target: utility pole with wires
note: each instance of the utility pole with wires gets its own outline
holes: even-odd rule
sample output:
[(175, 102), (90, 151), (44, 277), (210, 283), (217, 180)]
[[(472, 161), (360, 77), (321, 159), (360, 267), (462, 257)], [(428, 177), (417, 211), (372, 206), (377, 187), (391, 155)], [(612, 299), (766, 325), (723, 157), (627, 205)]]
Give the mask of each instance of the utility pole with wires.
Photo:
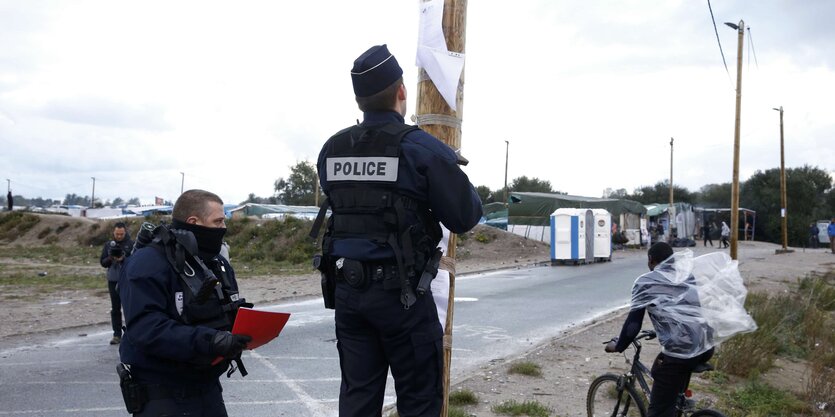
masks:
[(741, 114), (742, 65), (742, 60), (744, 36), (745, 30), (744, 21), (740, 20), (738, 25), (728, 22), (724, 24), (738, 31), (737, 81), (736, 92), (736, 105), (735, 120), (734, 143), (733, 168), (731, 207), (731, 223), (730, 257), (734, 260), (738, 259), (739, 194), (739, 164), (740, 142)]

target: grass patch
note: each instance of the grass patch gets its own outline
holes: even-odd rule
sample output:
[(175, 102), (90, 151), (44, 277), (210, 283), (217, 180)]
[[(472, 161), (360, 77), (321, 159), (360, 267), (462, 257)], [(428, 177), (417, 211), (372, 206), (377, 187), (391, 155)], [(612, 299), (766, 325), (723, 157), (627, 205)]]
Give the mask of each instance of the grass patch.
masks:
[(835, 345), (835, 337), (831, 329), (835, 326), (835, 320), (830, 312), (835, 302), (835, 273), (830, 272), (823, 276), (815, 275), (799, 280), (798, 290), (790, 293), (770, 296), (764, 293), (750, 293), (746, 301), (746, 308), (757, 323), (759, 329), (755, 332), (736, 336), (721, 345), (717, 355), (717, 369), (727, 373), (744, 377), (749, 377), (765, 373), (772, 366), (774, 359), (777, 355), (803, 359), (815, 359), (823, 357), (830, 367), (835, 366), (835, 353), (832, 352)]
[[(55, 233), (58, 234), (62, 233), (65, 230), (70, 227), (70, 223), (69, 222), (65, 222), (56, 228)], [(80, 223), (77, 223), (76, 226), (80, 226)]]
[(508, 370), (508, 373), (513, 374), (519, 374), (529, 376), (537, 377), (541, 377), (542, 375), (541, 367), (537, 364), (532, 362), (526, 361), (512, 363)]
[(13, 212), (0, 215), (0, 240), (14, 241), (19, 236), (27, 232), (40, 222), (40, 218), (37, 216), (29, 213), (19, 212)]
[(485, 244), (495, 240), (496, 236), (495, 235), (481, 232), (479, 232), (475, 234), (474, 238), (477, 242)]
[(459, 406), (474, 405), (478, 404), (478, 398), (475, 393), (470, 390), (465, 389), (461, 390), (455, 391), (449, 394), (449, 401), (448, 401), (451, 406)]
[(51, 227), (47, 227), (43, 229), (37, 234), (38, 239), (42, 239), (50, 234), (52, 231)]
[(470, 417), (469, 413), (463, 409), (455, 406), (450, 405), (448, 408), (447, 413), (447, 417)]
[[(14, 272), (0, 276), (0, 287), (20, 287), (24, 286), (37, 289), (38, 293), (51, 292), (58, 290), (82, 290), (99, 289), (106, 286), (104, 275), (74, 274), (62, 274), (60, 269), (53, 268), (37, 272), (31, 271), (20, 271)], [(39, 276), (39, 273), (47, 272), (45, 276)]]
[(549, 417), (551, 409), (536, 401), (530, 401), (518, 402), (515, 400), (510, 400), (501, 403), (501, 404), (491, 407), (491, 409), (494, 413), (513, 416), (545, 417)]
[(728, 417), (745, 417), (788, 416), (797, 413), (809, 413), (809, 407), (790, 393), (778, 390), (764, 383), (755, 380), (748, 383), (720, 400), (719, 409), (723, 410)]

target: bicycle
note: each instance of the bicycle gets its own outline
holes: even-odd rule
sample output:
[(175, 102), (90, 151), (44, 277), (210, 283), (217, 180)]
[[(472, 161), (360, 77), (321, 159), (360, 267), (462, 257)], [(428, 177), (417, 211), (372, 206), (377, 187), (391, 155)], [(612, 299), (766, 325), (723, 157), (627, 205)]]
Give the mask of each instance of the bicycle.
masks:
[[(641, 345), (640, 340), (653, 340), (657, 334), (651, 330), (643, 330), (632, 343), (635, 349), (630, 370), (621, 375), (607, 373), (598, 377), (592, 382), (588, 392), (586, 405), (588, 417), (598, 417), (602, 416), (617, 417), (637, 416), (646, 417), (646, 411), (650, 390), (647, 379), (651, 371), (640, 361)], [(722, 413), (709, 409), (697, 409), (694, 401), (689, 398), (692, 394), (689, 388), (689, 377), (688, 382), (678, 396), (676, 403), (676, 417), (688, 416), (693, 417), (726, 417)], [(701, 373), (714, 369), (710, 364), (704, 363), (693, 369), (692, 373)]]

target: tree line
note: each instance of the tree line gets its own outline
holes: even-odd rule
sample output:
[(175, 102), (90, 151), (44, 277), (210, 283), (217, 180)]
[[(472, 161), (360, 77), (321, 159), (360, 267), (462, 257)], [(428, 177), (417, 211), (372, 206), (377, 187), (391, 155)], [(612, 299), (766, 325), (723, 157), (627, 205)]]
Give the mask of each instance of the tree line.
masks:
[[(835, 191), (832, 178), (826, 170), (806, 165), (799, 168), (786, 169), (788, 226), (789, 245), (798, 246), (807, 243), (809, 226), (813, 221), (835, 218)], [(740, 207), (756, 211), (756, 235), (763, 240), (777, 243), (781, 241), (780, 192), (780, 168), (773, 168), (765, 171), (757, 171), (747, 180), (740, 183)], [(242, 203), (277, 204), (310, 206), (315, 205), (318, 179), (315, 165), (304, 160), (290, 167), (290, 175), (273, 181), (274, 195), (261, 198), (252, 193)], [(674, 184), (674, 201), (686, 203), (705, 208), (729, 208), (731, 204), (731, 183), (705, 184), (696, 192)], [(566, 194), (555, 189), (549, 181), (527, 176), (521, 176), (512, 180), (507, 188), (492, 189), (484, 185), (477, 186), (476, 190), (483, 204), (505, 201), (505, 192), (537, 192)], [(630, 193), (625, 189), (605, 189), (602, 197), (634, 200), (643, 204), (664, 203), (669, 202), (669, 180), (664, 180), (651, 185), (638, 187)], [(42, 198), (28, 199), (21, 196), (14, 196), (15, 205), (46, 207), (57, 204), (90, 206), (90, 197), (67, 194), (63, 201)], [(135, 197), (126, 201), (118, 197), (112, 201), (96, 202), (96, 206), (139, 205), (139, 199)], [(320, 205), (324, 200), (324, 194), (318, 189)]]
[[(835, 217), (835, 191), (832, 178), (826, 170), (806, 165), (798, 168), (790, 168), (786, 170), (788, 226), (788, 240), (791, 245), (800, 246), (808, 242), (809, 223)], [(757, 171), (748, 179), (740, 183), (740, 207), (756, 211), (756, 234), (759, 239), (776, 243), (781, 242), (780, 191), (780, 168), (773, 168), (765, 171)], [(274, 182), (275, 195), (261, 199), (252, 193), (246, 202), (295, 205), (314, 205), (317, 178), (316, 167), (310, 162), (300, 162), (290, 168), (290, 175), (286, 178), (280, 178)], [(729, 208), (731, 204), (731, 182), (716, 184), (707, 184), (694, 191), (678, 185), (673, 185), (674, 201), (706, 208)], [(605, 189), (601, 197), (633, 200), (643, 204), (669, 203), (669, 180), (663, 180), (654, 184), (637, 187), (631, 193), (624, 189)], [(537, 192), (566, 194), (554, 189), (550, 181), (522, 176), (512, 180), (506, 192)], [(505, 188), (493, 189), (481, 184), (476, 190), (483, 204), (505, 201)], [(320, 190), (319, 203), (325, 200)]]
[[(77, 205), (85, 207), (94, 207), (98, 208), (107, 207), (116, 207), (126, 205), (141, 205), (139, 197), (135, 197), (125, 200), (118, 196), (112, 200), (108, 200), (102, 201), (97, 198), (94, 204), (91, 204), (91, 200), (90, 196), (82, 196), (73, 194), (66, 194), (64, 200), (59, 200), (39, 197), (33, 198), (27, 198), (21, 195), (12, 195), (14, 206), (35, 207), (45, 208), (47, 207), (65, 205)], [(3, 195), (2, 201), (4, 208), (7, 203), (7, 198)]]

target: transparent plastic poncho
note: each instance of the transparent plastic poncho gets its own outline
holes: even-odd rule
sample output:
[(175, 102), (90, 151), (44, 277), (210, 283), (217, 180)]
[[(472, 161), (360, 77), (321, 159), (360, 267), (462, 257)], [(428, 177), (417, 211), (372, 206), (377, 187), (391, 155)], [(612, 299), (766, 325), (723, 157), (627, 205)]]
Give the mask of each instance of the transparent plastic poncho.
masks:
[(686, 250), (675, 254), (660, 264), (652, 271), (639, 277), (634, 283), (632, 297), (632, 309), (646, 308), (655, 327), (663, 353), (680, 358), (689, 358), (697, 356), (736, 334), (754, 331), (758, 326), (744, 308), (747, 291), (738, 270), (738, 263), (721, 251), (694, 258), (692, 251)]

